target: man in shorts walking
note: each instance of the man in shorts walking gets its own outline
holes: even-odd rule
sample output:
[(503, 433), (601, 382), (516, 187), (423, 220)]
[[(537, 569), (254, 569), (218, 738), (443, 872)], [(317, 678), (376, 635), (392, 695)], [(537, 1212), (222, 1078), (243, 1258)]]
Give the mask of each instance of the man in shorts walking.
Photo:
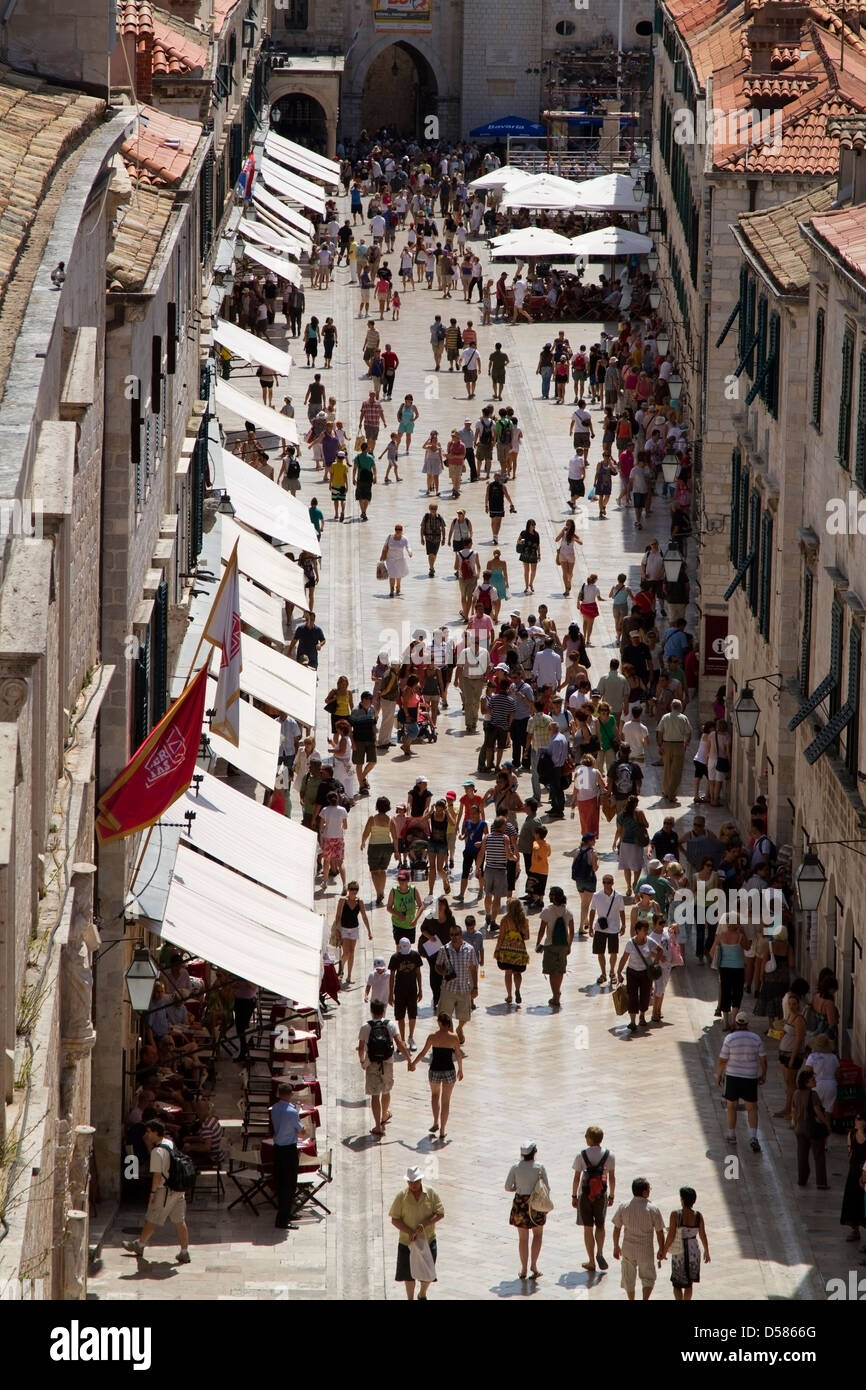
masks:
[(400, 1051), (406, 1061), (410, 1061), (410, 1055), (398, 1031), (397, 1024), (385, 1018), (385, 1005), (374, 1000), (370, 1005), (370, 1019), (359, 1030), (357, 1049), (360, 1064), (365, 1074), (365, 1095), (370, 1096), (374, 1123), (370, 1133), (379, 1138), (384, 1134), (384, 1127), (391, 1118), (390, 1099), (394, 1081), (394, 1067), (393, 1056), (395, 1048)]
[(613, 1258), (621, 1261), (621, 1284), (629, 1300), (634, 1302), (637, 1279), (640, 1278), (643, 1301), (649, 1300), (656, 1280), (656, 1265), (653, 1248), (653, 1233), (657, 1240), (659, 1261), (663, 1258), (665, 1239), (664, 1220), (658, 1208), (650, 1204), (650, 1183), (642, 1176), (632, 1181), (632, 1201), (619, 1205), (613, 1219)]
[(613, 1206), (615, 1189), (615, 1158), (609, 1150), (602, 1148), (604, 1133), (600, 1127), (591, 1124), (585, 1134), (586, 1146), (575, 1158), (573, 1165), (573, 1181), (572, 1204), (577, 1212), (577, 1224), (583, 1227), (584, 1238), (588, 1260), (581, 1267), (593, 1274), (597, 1268), (607, 1271), (608, 1263), (603, 1253), (605, 1238), (605, 1221), (608, 1208)]
[(739, 1100), (743, 1101), (746, 1107), (750, 1146), (755, 1154), (761, 1151), (758, 1135), (758, 1086), (766, 1083), (767, 1059), (763, 1038), (749, 1028), (749, 1019), (745, 1013), (738, 1012), (735, 1019), (735, 1029), (724, 1039), (717, 1064), (717, 1079), (720, 1086), (724, 1079), (727, 1123), (726, 1140), (735, 1141)]
[(398, 944), (397, 949), (388, 962), (390, 977), (389, 1002), (393, 1009), (401, 1040), (405, 1040), (406, 1019), (408, 1014), (409, 1024), (408, 1052), (416, 1051), (414, 1034), (422, 992), (421, 955), (413, 949), (410, 939), (403, 937)]
[(177, 1264), (190, 1264), (189, 1237), (186, 1221), (185, 1192), (169, 1189), (168, 1182), (173, 1144), (166, 1136), (164, 1126), (160, 1121), (150, 1120), (143, 1130), (143, 1142), (150, 1155), (151, 1189), (144, 1222), (138, 1240), (124, 1242), (124, 1249), (141, 1259), (148, 1244), (157, 1228), (167, 1223), (174, 1225), (180, 1247), (177, 1257)]
[(472, 1002), (478, 995), (478, 959), (472, 945), (463, 939), (462, 931), (456, 924), (450, 929), (449, 942), (438, 954), (435, 961), (435, 968), (443, 979), (439, 1004), (439, 1012), (448, 1014), (455, 1020), (457, 1036), (462, 1046), (465, 1041), (464, 1027), (471, 1019)]
[(595, 892), (591, 898), (588, 919), (589, 932), (592, 939), (592, 953), (597, 957), (600, 973), (596, 983), (600, 985), (607, 981), (605, 961), (607, 956), (610, 963), (610, 981), (612, 987), (620, 938), (625, 932), (625, 900), (615, 889), (614, 875), (603, 875), (601, 890)]

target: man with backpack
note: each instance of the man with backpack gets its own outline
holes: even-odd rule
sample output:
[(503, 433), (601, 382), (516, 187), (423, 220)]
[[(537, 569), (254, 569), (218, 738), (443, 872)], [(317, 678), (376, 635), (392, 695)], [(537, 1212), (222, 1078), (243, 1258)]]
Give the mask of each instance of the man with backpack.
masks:
[(399, 667), (388, 661), (388, 652), (382, 652), (379, 658), (380, 664), (385, 664), (385, 670), (377, 677), (374, 696), (378, 698), (380, 713), (380, 720), (377, 738), (377, 749), (382, 752), (390, 748), (396, 710), (396, 704), (399, 691)]
[(446, 331), (440, 315), (436, 314), (430, 328), (430, 341), (433, 353), (435, 367), (435, 371), (440, 371), (441, 360), (445, 345)]
[(186, 1221), (186, 1193), (193, 1188), (195, 1177), (195, 1167), (189, 1156), (177, 1149), (171, 1140), (166, 1137), (164, 1124), (152, 1119), (144, 1126), (143, 1143), (150, 1155), (151, 1193), (140, 1235), (137, 1240), (124, 1242), (124, 1249), (141, 1259), (148, 1244), (157, 1228), (169, 1222), (174, 1225), (180, 1247), (176, 1260), (178, 1264), (190, 1264), (189, 1237)]
[(473, 596), (481, 575), (481, 569), (480, 558), (469, 542), (465, 547), (456, 552), (455, 564), (459, 587), (461, 612), (464, 622), (468, 623)]
[(506, 500), (513, 515), (516, 511), (504, 482), (503, 473), (498, 469), (493, 478), (488, 484), (485, 497), (485, 512), (489, 515), (490, 519), (492, 538), (494, 544), (498, 541), (499, 533), (505, 513), (505, 506)]
[(365, 1074), (365, 1094), (370, 1097), (374, 1123), (371, 1133), (380, 1138), (384, 1133), (384, 1127), (391, 1118), (390, 1101), (394, 1078), (394, 1052), (396, 1047), (408, 1063), (410, 1055), (399, 1033), (396, 1023), (385, 1019), (385, 1004), (373, 1000), (370, 1005), (370, 1019), (359, 1030), (357, 1049), (360, 1064)]
[(610, 1151), (602, 1148), (604, 1134), (600, 1127), (591, 1124), (585, 1134), (586, 1148), (576, 1155), (573, 1165), (574, 1173), (572, 1203), (577, 1212), (577, 1223), (582, 1226), (588, 1259), (581, 1267), (593, 1274), (597, 1268), (607, 1270), (608, 1263), (603, 1254), (605, 1238), (605, 1220), (607, 1209), (613, 1205), (615, 1189), (615, 1159)]
[(482, 415), (476, 423), (474, 437), (475, 458), (478, 465), (484, 465), (484, 476), (489, 479), (493, 456), (493, 451), (496, 433), (496, 425), (493, 406), (485, 406), (482, 411)]
[(631, 760), (628, 744), (622, 743), (610, 770), (609, 783), (612, 790), (618, 812), (622, 810), (628, 797), (632, 795), (640, 795), (643, 773), (638, 764)]

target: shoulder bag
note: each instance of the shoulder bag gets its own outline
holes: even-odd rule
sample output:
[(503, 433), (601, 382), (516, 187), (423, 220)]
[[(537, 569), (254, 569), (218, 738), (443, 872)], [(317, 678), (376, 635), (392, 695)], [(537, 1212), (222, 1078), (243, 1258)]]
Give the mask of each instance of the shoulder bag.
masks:
[(546, 1214), (553, 1210), (554, 1206), (547, 1183), (540, 1172), (529, 1200), (529, 1208), (531, 1213)]
[(660, 978), (662, 974), (662, 967), (647, 959), (639, 946), (635, 943), (635, 948), (646, 966), (647, 973), (650, 979), (654, 981)]

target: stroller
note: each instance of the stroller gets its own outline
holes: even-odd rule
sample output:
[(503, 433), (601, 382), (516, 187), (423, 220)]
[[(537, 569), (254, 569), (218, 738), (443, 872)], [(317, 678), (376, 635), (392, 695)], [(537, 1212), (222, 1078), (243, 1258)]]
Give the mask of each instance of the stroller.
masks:
[(410, 872), (411, 881), (421, 881), (427, 878), (429, 870), (429, 862), (430, 842), (428, 838), (428, 828), (426, 822), (419, 818), (414, 818), (407, 821), (403, 831), (403, 839), (405, 843)]
[(422, 702), (418, 710), (418, 720), (419, 730), (418, 741), (422, 741), (430, 743), (435, 743), (438, 737), (436, 729), (430, 721), (429, 714), (426, 704)]

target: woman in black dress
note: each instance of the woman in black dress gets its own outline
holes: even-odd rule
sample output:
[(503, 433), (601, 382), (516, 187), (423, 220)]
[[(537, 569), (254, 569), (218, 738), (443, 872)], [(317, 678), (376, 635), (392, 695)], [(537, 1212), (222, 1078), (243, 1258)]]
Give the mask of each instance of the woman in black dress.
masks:
[(448, 833), (450, 824), (446, 802), (443, 797), (436, 801), (429, 815), (429, 893), (432, 898), (437, 875), (441, 876), (445, 895), (450, 893), (450, 884), (448, 876)]
[(534, 592), (534, 581), (540, 557), (540, 537), (534, 519), (530, 518), (518, 537), (516, 549), (518, 556), (523, 564), (525, 584), (525, 593)]
[(439, 1138), (444, 1141), (450, 1109), (451, 1095), (456, 1082), (463, 1079), (462, 1062), (462, 1050), (450, 1015), (440, 1012), (437, 1016), (438, 1027), (428, 1038), (420, 1054), (409, 1063), (408, 1071), (413, 1071), (430, 1050), (431, 1054), (429, 1073), (433, 1122), (429, 1129), (430, 1134), (439, 1133)]
[(840, 1218), (840, 1224), (849, 1226), (851, 1230), (846, 1239), (852, 1243), (860, 1239), (860, 1227), (866, 1225), (866, 1192), (860, 1182), (866, 1158), (866, 1116), (861, 1114), (855, 1118), (853, 1131), (849, 1133), (847, 1139), (849, 1166), (843, 1196)]
[[(421, 935), (419, 946), (422, 955), (427, 961), (433, 1006), (437, 1009), (442, 985), (442, 977), (435, 969), (435, 961), (439, 951), (445, 946), (449, 944), (451, 928), (458, 925), (446, 896), (440, 896), (437, 902), (435, 914), (431, 913), (421, 922)], [(429, 944), (430, 952), (426, 949)]]

